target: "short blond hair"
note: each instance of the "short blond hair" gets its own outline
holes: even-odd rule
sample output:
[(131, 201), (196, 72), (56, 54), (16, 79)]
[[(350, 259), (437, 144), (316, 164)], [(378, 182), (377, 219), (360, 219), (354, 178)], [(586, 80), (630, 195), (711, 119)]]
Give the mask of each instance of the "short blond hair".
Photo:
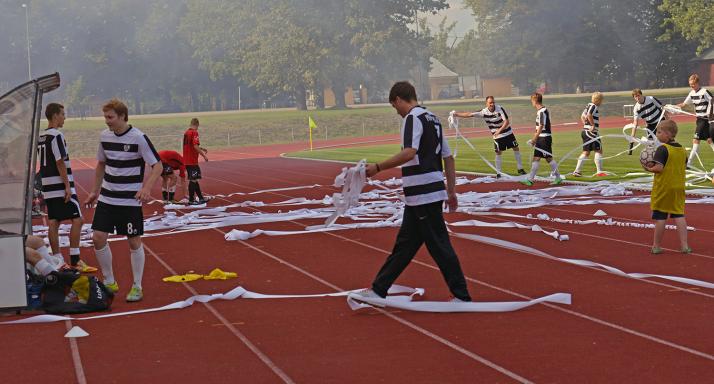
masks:
[(539, 104), (542, 104), (543, 96), (543, 95), (537, 92), (535, 92), (530, 96), (531, 101), (534, 101)]
[(194, 126), (198, 127), (199, 126), (199, 122), (198, 118), (192, 118), (190, 122), (190, 126)]
[(676, 136), (678, 132), (678, 127), (675, 121), (671, 120), (662, 120), (657, 127), (658, 130), (661, 130), (669, 133), (672, 137), (672, 138), (676, 137)]
[(694, 81), (692, 82), (699, 83), (700, 81), (700, 79), (697, 73), (690, 75), (689, 80), (690, 81)]
[(633, 97), (636, 96), (642, 95), (642, 90), (638, 88), (636, 88), (632, 90), (632, 95)]
[(594, 92), (591, 97), (591, 101), (594, 103), (600, 102), (602, 101), (604, 97), (602, 93), (600, 92)]

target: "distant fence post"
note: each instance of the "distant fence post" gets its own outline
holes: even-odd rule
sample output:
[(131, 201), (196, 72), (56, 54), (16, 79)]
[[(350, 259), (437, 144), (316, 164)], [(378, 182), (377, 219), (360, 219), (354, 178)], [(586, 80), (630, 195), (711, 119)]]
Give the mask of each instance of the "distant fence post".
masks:
[(363, 120), (362, 125), (362, 131), (363, 137), (366, 136), (365, 133), (365, 123)]
[(258, 130), (258, 134), (259, 144), (262, 144), (261, 129), (259, 128)]
[(231, 144), (230, 132), (228, 129), (227, 136), (227, 143), (230, 148)]

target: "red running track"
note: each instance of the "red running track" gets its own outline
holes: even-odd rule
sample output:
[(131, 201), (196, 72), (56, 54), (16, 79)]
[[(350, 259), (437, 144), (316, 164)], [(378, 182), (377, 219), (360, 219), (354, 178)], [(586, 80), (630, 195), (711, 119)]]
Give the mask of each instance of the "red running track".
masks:
[[(372, 310), (352, 312), (341, 298), (265, 300), (241, 300), (200, 304), (182, 310), (91, 321), (0, 327), (5, 345), (1, 357), (7, 383), (52, 379), (61, 382), (354, 382), (426, 383), (443, 382), (640, 382), (644, 383), (711, 382), (714, 363), (714, 332), (711, 328), (714, 291), (654, 279), (635, 280), (542, 257), (454, 238), (453, 242), (461, 261), (475, 301), (522, 300), (556, 292), (572, 292), (574, 301), (572, 306), (540, 305), (517, 312), (500, 314), (433, 314)], [(147, 258), (144, 280), (146, 299), (135, 305), (116, 300), (113, 312), (160, 306), (199, 293), (225, 292), (240, 284), (252, 291), (264, 293), (324, 293), (367, 286), (391, 248), (397, 229), (370, 229), (281, 237), (258, 237), (245, 242), (226, 242), (222, 237), (231, 227), (145, 239)], [(699, 230), (689, 233), (694, 255), (677, 254), (674, 232), (668, 231), (664, 242), (669, 251), (656, 257), (648, 254), (652, 230), (629, 228), (536, 223), (569, 234), (571, 241), (559, 242), (539, 234), (516, 229), (464, 228), (460, 231), (495, 237), (531, 246), (557, 257), (590, 259), (631, 272), (661, 273), (714, 281), (714, 255), (708, 245), (712, 230), (710, 205), (696, 205), (687, 207), (688, 222)], [(330, 185), (340, 168), (340, 164), (277, 158), (214, 161), (204, 164), (203, 191), (224, 194), (312, 184)], [(397, 283), (426, 288), (429, 300), (448, 300), (448, 291), (428, 254), (423, 249)], [(624, 220), (648, 222), (647, 205), (545, 207), (511, 213), (547, 213), (552, 217), (584, 219), (600, 208)], [(203, 274), (216, 267), (239, 273), (238, 280), (193, 282), (185, 284), (163, 283), (161, 277), (193, 270)], [(121, 299), (131, 281), (127, 245), (122, 242), (112, 244)], [(335, 191), (330, 187), (259, 194), (249, 199), (273, 202), (295, 197), (320, 198)], [(256, 228), (298, 230), (318, 220), (240, 226), (247, 232)], [(458, 192), (516, 188), (512, 183), (460, 186)], [(62, 337), (69, 325), (80, 325), (92, 336), (71, 341)], [(93, 175), (89, 170), (76, 172), (80, 198), (84, 197)], [(245, 200), (237, 196), (209, 203), (214, 206)], [(446, 214), (448, 222), (473, 218), (461, 214)], [(95, 264), (92, 249), (82, 249), (82, 257)], [(147, 216), (156, 210), (153, 205), (144, 209)], [(485, 221), (503, 221), (493, 217), (477, 217)], [(382, 177), (398, 176), (397, 171), (388, 171)]]

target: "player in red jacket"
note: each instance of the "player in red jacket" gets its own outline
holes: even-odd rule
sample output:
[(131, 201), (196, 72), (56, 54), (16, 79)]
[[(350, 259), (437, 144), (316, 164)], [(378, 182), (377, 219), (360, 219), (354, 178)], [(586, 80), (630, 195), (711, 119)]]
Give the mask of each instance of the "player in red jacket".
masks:
[[(159, 151), (159, 156), (161, 160), (163, 169), (161, 174), (162, 180), (162, 196), (165, 203), (176, 202), (175, 195), (177, 180), (180, 188), (184, 195), (188, 196), (188, 185), (186, 181), (186, 168), (183, 157), (178, 152), (169, 150)], [(174, 174), (175, 169), (179, 171), (179, 178)]]

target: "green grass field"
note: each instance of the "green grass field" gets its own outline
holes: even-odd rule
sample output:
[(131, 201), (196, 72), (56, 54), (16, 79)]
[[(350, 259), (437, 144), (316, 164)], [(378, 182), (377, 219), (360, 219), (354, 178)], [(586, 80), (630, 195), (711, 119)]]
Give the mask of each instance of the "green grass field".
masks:
[[(381, 105), (356, 108), (301, 111), (293, 110), (270, 110), (230, 111), (211, 113), (202, 112), (197, 114), (201, 121), (201, 137), (203, 145), (210, 148), (235, 147), (239, 146), (296, 142), (305, 142), (308, 138), (307, 116), (311, 115), (318, 125), (312, 134), (315, 140), (349, 137), (374, 136), (398, 133), (401, 120), (390, 106)], [(158, 149), (179, 149), (182, 134), (187, 127), (192, 114), (132, 116), (130, 110), (130, 122), (147, 133)], [(86, 120), (68, 119), (63, 129), (73, 157), (95, 156), (99, 133), (105, 126), (102, 118), (91, 118)], [(582, 110), (590, 99), (590, 94), (576, 95), (546, 95), (544, 102), (550, 108), (553, 123), (576, 121)], [(527, 97), (510, 97), (496, 99), (508, 111), (512, 124), (516, 126), (532, 125), (534, 112)], [(483, 100), (450, 100), (424, 103), (431, 110), (445, 120), (450, 110), (473, 111), (483, 108)], [(601, 110), (602, 117), (623, 116), (623, 104), (633, 104), (628, 92), (606, 93)], [(661, 97), (663, 102), (681, 101), (687, 93), (686, 89), (669, 89), (646, 92)], [(462, 127), (481, 126), (483, 121), (472, 119), (463, 121)]]
[[(386, 159), (400, 150), (400, 145), (387, 145), (364, 146), (305, 151), (287, 154), (290, 157), (356, 162), (364, 158), (369, 162), (377, 162)], [(639, 149), (630, 156), (624, 154), (611, 159), (604, 160), (604, 169), (617, 175), (606, 177), (590, 177), (595, 171), (592, 152), (583, 169), (583, 177), (577, 178), (566, 176), (570, 179), (582, 181), (621, 180), (629, 173), (644, 172), (639, 163)], [(458, 149), (456, 161), (457, 170), (471, 172), (494, 173), (479, 156), (461, 140), (449, 139), (452, 150)], [(579, 131), (571, 131), (559, 132), (554, 129), (554, 155), (559, 162), (566, 153), (582, 144)], [(629, 146), (624, 138), (603, 138), (604, 157), (627, 150)], [(494, 157), (492, 140), (488, 137), (468, 139), (486, 159), (492, 162)], [(533, 149), (525, 143), (531, 136), (530, 132), (522, 132), (515, 134), (521, 145), (524, 167), (528, 172)], [(679, 140), (686, 147), (690, 147), (694, 127), (693, 123), (680, 124)], [(508, 150), (503, 155), (503, 171), (513, 175), (516, 171), (516, 163), (512, 151)], [(577, 158), (580, 154), (579, 148), (567, 159), (561, 163), (560, 172), (567, 175), (574, 170)], [(710, 167), (714, 164), (714, 153), (705, 143), (700, 146), (699, 154), (704, 164)], [(622, 134), (622, 130), (617, 128), (601, 129), (601, 135)], [(542, 160), (539, 175), (547, 176), (551, 169)], [(710, 188), (712, 184), (704, 183), (702, 187)], [(454, 134), (450, 129), (447, 134)]]

